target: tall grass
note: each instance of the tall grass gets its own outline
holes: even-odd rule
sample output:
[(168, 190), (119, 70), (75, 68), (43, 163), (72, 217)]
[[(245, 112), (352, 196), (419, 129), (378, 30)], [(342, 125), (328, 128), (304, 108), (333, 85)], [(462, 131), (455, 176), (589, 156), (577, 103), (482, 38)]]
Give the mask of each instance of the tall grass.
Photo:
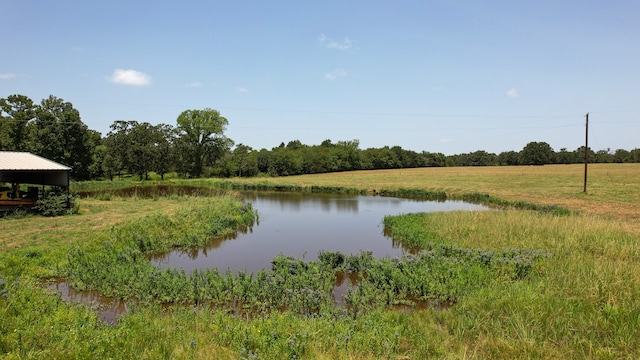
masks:
[(489, 248), (499, 251), (516, 247), (521, 248), (542, 249), (548, 254), (526, 280), (502, 286), (480, 287), (469, 293), (449, 312), (440, 314), (461, 343), (466, 344), (465, 350), (481, 358), (519, 358), (523, 357), (546, 358), (605, 358), (636, 357), (640, 348), (640, 276), (640, 239), (608, 221), (588, 216), (560, 217), (538, 212), (493, 212), (470, 213), (458, 212), (411, 215), (387, 219), (392, 223), (394, 236), (407, 239), (420, 238), (426, 241), (453, 241), (457, 246)]
[[(105, 244), (121, 250), (136, 249), (143, 243), (145, 251), (153, 251), (149, 241), (123, 241), (159, 222), (179, 226), (174, 216), (184, 209), (184, 198), (81, 200), (81, 215), (59, 218), (3, 219), (0, 249), (0, 355), (5, 358), (256, 358), (364, 359), (489, 358), (639, 358), (640, 348), (640, 239), (637, 232), (639, 167), (602, 166), (592, 169), (593, 185), (587, 195), (581, 194), (581, 185), (567, 185), (576, 177), (574, 167), (526, 167), (479, 169), (422, 169), (387, 172), (362, 172), (264, 180), (286, 185), (375, 189), (420, 189), (446, 192), (447, 196), (478, 193), (505, 200), (547, 206), (555, 204), (581, 212), (558, 216), (552, 212), (524, 210), (414, 214), (384, 219), (395, 241), (410, 242), (433, 253), (439, 260), (430, 267), (420, 265), (428, 259), (404, 258), (375, 262), (365, 253), (350, 257), (343, 254), (323, 254), (316, 263), (281, 257), (275, 259), (272, 274), (162, 273), (168, 282), (156, 281), (185, 299), (188, 306), (163, 307), (152, 302), (133, 305), (116, 326), (105, 326), (87, 307), (68, 304), (41, 288), (40, 280), (66, 273), (73, 248), (88, 256), (106, 255)], [(412, 300), (412, 277), (423, 269), (432, 271), (442, 264), (461, 267), (444, 284), (459, 284), (451, 287), (456, 303), (450, 308), (405, 312), (389, 311), (383, 304)], [(371, 273), (350, 289), (347, 309), (335, 308), (328, 293), (331, 277), (337, 268)], [(194, 302), (194, 296), (202, 296), (205, 282), (222, 285), (209, 293), (224, 294), (219, 301)], [(274, 291), (269, 299), (257, 290), (266, 284)], [(503, 259), (499, 266), (483, 265), (482, 259)], [(417, 288), (441, 284), (419, 279)], [(211, 185), (211, 180), (186, 181), (193, 185)], [(237, 304), (228, 308), (229, 294), (235, 294)], [(148, 269), (143, 255), (141, 265), (138, 276)], [(278, 307), (272, 299), (281, 299), (290, 306)], [(524, 264), (525, 276), (519, 276), (517, 263)], [(379, 289), (397, 289), (391, 297)], [(197, 290), (179, 291), (184, 283)], [(136, 227), (136, 221), (147, 222), (147, 227)], [(131, 285), (141, 282), (133, 275)], [(172, 247), (174, 240), (161, 244)], [(391, 277), (402, 281), (390, 284)], [(444, 291), (424, 291), (433, 295)]]

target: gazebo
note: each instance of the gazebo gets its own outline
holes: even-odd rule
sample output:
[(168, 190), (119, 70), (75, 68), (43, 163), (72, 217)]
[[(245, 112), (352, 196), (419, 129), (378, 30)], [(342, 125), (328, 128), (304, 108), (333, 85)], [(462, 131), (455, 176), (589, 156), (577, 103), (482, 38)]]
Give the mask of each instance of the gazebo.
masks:
[(12, 183), (11, 188), (4, 188), (0, 189), (0, 206), (5, 207), (27, 206), (35, 204), (39, 197), (40, 192), (37, 186), (30, 186), (26, 192), (20, 190), (20, 184), (41, 185), (44, 193), (44, 186), (46, 185), (66, 187), (68, 195), (69, 191), (69, 175), (71, 168), (28, 152), (22, 152), (0, 151), (0, 183)]

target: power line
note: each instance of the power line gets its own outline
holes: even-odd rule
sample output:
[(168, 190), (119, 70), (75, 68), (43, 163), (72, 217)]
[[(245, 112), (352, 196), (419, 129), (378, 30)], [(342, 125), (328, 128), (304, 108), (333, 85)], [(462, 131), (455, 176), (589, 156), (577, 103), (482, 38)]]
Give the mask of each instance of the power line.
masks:
[[(240, 107), (228, 106), (216, 106), (216, 109), (236, 110), (241, 111), (266, 112), (295, 113), (323, 114), (344, 115), (386, 116), (414, 117), (433, 118), (500, 118), (504, 119), (515, 118), (577, 118), (580, 114), (548, 115), (517, 115), (479, 114), (475, 113), (471, 114), (458, 114), (416, 113), (390, 112), (371, 112), (349, 111), (335, 111), (304, 109), (263, 108)], [(187, 109), (193, 107), (184, 105), (161, 103), (163, 104), (145, 103), (115, 102), (85, 101), (76, 101), (76, 103), (81, 103), (112, 105), (146, 106), (157, 107), (171, 107)]]

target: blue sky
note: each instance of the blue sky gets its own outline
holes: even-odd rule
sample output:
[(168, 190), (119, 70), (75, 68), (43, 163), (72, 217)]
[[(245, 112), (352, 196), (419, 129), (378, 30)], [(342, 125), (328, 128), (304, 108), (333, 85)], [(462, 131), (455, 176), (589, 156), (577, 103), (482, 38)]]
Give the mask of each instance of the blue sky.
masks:
[(430, 1), (184, 1), (16, 1), (0, 0), (0, 97), (21, 93), (38, 102), (52, 94), (72, 103), (89, 127), (105, 134), (116, 119), (175, 125), (177, 116), (186, 109), (216, 108), (230, 122), (225, 134), (235, 141), (257, 149), (270, 148), (294, 139), (312, 145), (327, 139), (335, 141), (358, 139), (362, 148), (400, 145), (406, 149), (454, 154), (484, 150), (490, 152), (519, 151), (530, 141), (546, 141), (557, 151), (564, 147), (571, 151), (584, 144), (585, 114), (590, 113), (589, 144), (594, 150), (640, 148), (640, 1)]

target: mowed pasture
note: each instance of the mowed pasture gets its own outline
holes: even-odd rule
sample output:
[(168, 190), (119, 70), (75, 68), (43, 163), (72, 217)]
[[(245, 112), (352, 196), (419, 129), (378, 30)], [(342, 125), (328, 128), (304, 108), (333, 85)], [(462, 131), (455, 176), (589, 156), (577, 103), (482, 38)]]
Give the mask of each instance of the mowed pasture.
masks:
[[(161, 307), (155, 303), (137, 305), (114, 326), (103, 325), (87, 307), (66, 304), (40, 286), (43, 281), (65, 274), (70, 249), (80, 248), (89, 252), (112, 240), (113, 229), (159, 214), (175, 215), (182, 212), (186, 201), (190, 208), (201, 206), (200, 200), (174, 196), (147, 198), (100, 197), (80, 200), (81, 215), (51, 218), (34, 217), (1, 219), (3, 230), (0, 240), (0, 318), (0, 356), (11, 358), (206, 358), (413, 359), (439, 358), (500, 359), (529, 358), (640, 358), (640, 164), (590, 164), (588, 192), (583, 194), (584, 166), (572, 165), (529, 167), (437, 168), (353, 172), (274, 178), (237, 179), (243, 182), (352, 188), (369, 190), (418, 189), (444, 192), (452, 199), (471, 193), (483, 193), (499, 199), (565, 207), (576, 211), (570, 215), (511, 209), (494, 211), (410, 214), (383, 219), (394, 238), (423, 248), (491, 256), (516, 249), (544, 254), (522, 275), (514, 276), (508, 265), (485, 268), (494, 277), (475, 283), (458, 276), (454, 306), (407, 312), (378, 307), (356, 315), (335, 311), (302, 316), (290, 311), (275, 311), (253, 318), (199, 306)], [(171, 180), (162, 183), (208, 186), (219, 182), (215, 179)], [(121, 187), (143, 183), (124, 181), (73, 185), (77, 187)]]
[(237, 180), (249, 182), (264, 182), (278, 184), (336, 186), (373, 190), (388, 189), (423, 189), (433, 191), (443, 191), (449, 196), (454, 198), (469, 193), (483, 193), (505, 200), (529, 202), (542, 205), (558, 205), (589, 214), (618, 220), (629, 225), (630, 230), (640, 230), (640, 208), (640, 164), (589, 164), (587, 175), (587, 192), (584, 194), (584, 165), (571, 164), (567, 165), (471, 167), (458, 167), (426, 168), (362, 171), (295, 176), (278, 178), (256, 178)]

